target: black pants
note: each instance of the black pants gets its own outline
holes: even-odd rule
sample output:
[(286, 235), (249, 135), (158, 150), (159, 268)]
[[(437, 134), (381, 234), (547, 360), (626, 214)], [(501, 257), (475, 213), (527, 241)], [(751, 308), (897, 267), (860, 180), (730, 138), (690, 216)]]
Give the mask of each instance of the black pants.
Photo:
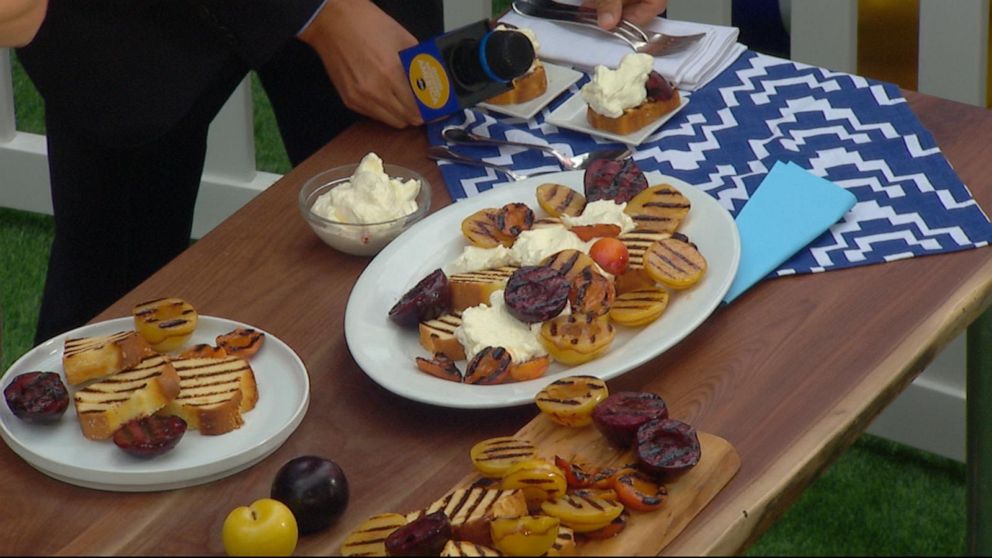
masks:
[[(248, 67), (232, 67), (225, 75), (218, 75), (214, 85), (171, 132), (148, 144), (130, 148), (113, 148), (97, 145), (50, 114), (46, 118), (49, 164), (55, 221), (55, 230), (35, 340), (36, 344), (86, 323), (184, 250), (189, 245), (195, 204), (204, 163), (209, 124), (248, 71)], [(294, 166), (321, 147), (359, 117), (344, 106), (329, 80), (318, 57), (306, 44), (294, 40), (257, 72), (270, 99), (289, 158)], [(393, 0), (379, 4), (421, 39), (440, 33), (443, 25), (440, 1)]]

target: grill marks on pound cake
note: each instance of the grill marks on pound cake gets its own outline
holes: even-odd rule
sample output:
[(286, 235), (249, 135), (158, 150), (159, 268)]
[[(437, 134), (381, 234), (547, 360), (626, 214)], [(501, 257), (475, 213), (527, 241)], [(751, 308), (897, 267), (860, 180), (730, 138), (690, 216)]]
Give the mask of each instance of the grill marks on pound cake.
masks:
[(491, 489), (476, 487), (477, 488), (458, 489), (433, 503), (425, 509), (407, 515), (408, 523), (424, 515), (441, 511), (449, 518), (455, 539), (468, 541), (485, 545), (491, 543), (489, 524), (493, 519), (503, 517), (518, 517), (527, 513), (526, 500), (522, 491), (514, 489)]
[(179, 377), (180, 389), (179, 395), (162, 410), (161, 414), (172, 414), (184, 419), (190, 427), (208, 435), (222, 434), (240, 427), (244, 422), (242, 413), (252, 410), (259, 399), (253, 371), (248, 361), (238, 357), (218, 358), (196, 358), (174, 359), (172, 363)]
[(91, 439), (108, 439), (123, 423), (151, 415), (163, 407), (179, 394), (179, 376), (167, 357), (153, 356), (142, 360), (138, 365), (76, 391), (74, 402), (84, 436)]
[(77, 385), (96, 379), (105, 377), (135, 366), (143, 360), (156, 354), (149, 344), (135, 331), (122, 331), (107, 335), (68, 339), (64, 343), (62, 362), (67, 382), (71, 385)]
[(670, 238), (673, 234), (661, 232), (642, 230), (637, 230), (622, 234), (618, 238), (627, 247), (629, 256), (629, 267), (632, 269), (642, 269), (644, 266), (643, 261), (645, 253), (650, 246), (656, 242), (663, 239)]
[(449, 278), (452, 311), (460, 312), (467, 308), (489, 303), (489, 298), (492, 293), (505, 287), (509, 278), (519, 267), (513, 266), (504, 266), (485, 270), (453, 274)]
[(432, 354), (441, 353), (453, 360), (462, 360), (466, 358), (464, 348), (454, 335), (454, 331), (462, 324), (461, 312), (444, 313), (441, 317), (419, 323), (420, 343)]

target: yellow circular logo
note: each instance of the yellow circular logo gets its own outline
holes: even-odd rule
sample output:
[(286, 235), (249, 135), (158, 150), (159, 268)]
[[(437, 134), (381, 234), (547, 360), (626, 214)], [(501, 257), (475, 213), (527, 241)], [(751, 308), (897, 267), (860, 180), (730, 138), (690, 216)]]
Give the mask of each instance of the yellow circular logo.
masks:
[(409, 71), (409, 78), (411, 86), (416, 96), (422, 104), (433, 109), (438, 109), (446, 105), (450, 97), (450, 85), (446, 74), (440, 61), (428, 54), (422, 53), (415, 56), (411, 61)]

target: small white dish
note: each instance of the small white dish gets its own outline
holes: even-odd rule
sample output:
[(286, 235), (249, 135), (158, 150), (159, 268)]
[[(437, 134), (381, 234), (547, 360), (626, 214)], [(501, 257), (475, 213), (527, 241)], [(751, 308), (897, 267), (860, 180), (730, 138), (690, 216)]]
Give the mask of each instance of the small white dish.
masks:
[(543, 61), (548, 81), (547, 89), (543, 95), (524, 103), (509, 105), (496, 105), (483, 102), (479, 106), (498, 113), (527, 120), (531, 119), (553, 100), (565, 91), (582, 77), (582, 73), (567, 67)]
[(576, 367), (553, 363), (547, 373), (539, 379), (495, 385), (476, 385), (443, 380), (419, 371), (414, 358), (431, 356), (420, 344), (418, 330), (401, 328), (388, 319), (388, 312), (398, 299), (425, 276), (455, 259), (466, 245), (458, 227), (464, 218), (481, 209), (516, 202), (526, 203), (543, 216), (536, 203), (535, 190), (543, 182), (556, 182), (581, 192), (584, 171), (566, 171), (508, 183), (450, 205), (432, 214), (405, 232), (375, 257), (356, 282), (349, 297), (345, 315), (345, 338), (353, 358), (369, 377), (384, 388), (411, 400), (451, 408), (497, 408), (531, 404), (535, 395), (549, 383), (569, 375), (589, 374), (607, 380), (631, 370), (666, 351), (700, 326), (720, 304), (736, 273), (740, 256), (740, 240), (734, 219), (711, 195), (680, 180), (654, 172), (646, 173), (650, 185), (666, 182), (679, 189), (691, 202), (692, 208), (679, 229), (695, 243), (708, 262), (707, 272), (699, 284), (672, 297), (664, 315), (649, 325), (638, 328), (620, 327), (609, 351), (601, 357)]
[[(112, 440), (95, 441), (84, 438), (72, 402), (59, 421), (53, 424), (32, 424), (16, 418), (6, 404), (0, 406), (0, 435), (11, 449), (31, 465), (48, 476), (75, 485), (101, 490), (126, 492), (171, 490), (205, 483), (225, 477), (250, 467), (279, 448), (302, 421), (309, 404), (309, 379), (304, 364), (291, 348), (273, 335), (253, 326), (221, 318), (201, 315), (189, 345), (200, 343), (214, 344), (216, 336), (240, 327), (253, 328), (266, 334), (261, 350), (250, 360), (260, 395), (256, 407), (244, 415), (245, 424), (237, 430), (218, 436), (205, 436), (194, 430), (187, 431), (176, 447), (163, 455), (146, 459), (130, 456), (115, 446)], [(2, 386), (6, 387), (17, 375), (36, 370), (58, 372), (64, 378), (61, 359), (65, 339), (108, 334), (133, 328), (133, 318), (127, 317), (91, 324), (53, 338), (32, 349), (13, 364), (3, 377)]]
[(298, 198), (298, 204), (302, 215), (316, 235), (328, 245), (344, 253), (361, 256), (370, 256), (375, 254), (410, 226), (428, 214), (430, 209), (432, 190), (430, 183), (416, 172), (397, 165), (383, 164), (383, 170), (389, 177), (405, 181), (416, 180), (421, 185), (416, 198), (417, 207), (413, 212), (405, 216), (378, 223), (352, 223), (335, 221), (314, 212), (313, 208), (320, 197), (333, 189), (350, 183), (355, 172), (361, 164), (350, 164), (329, 169), (312, 176), (302, 185)]
[(639, 145), (664, 124), (683, 109), (689, 103), (689, 98), (680, 92), (680, 104), (676, 109), (654, 121), (650, 124), (630, 134), (624, 135), (615, 134), (592, 127), (587, 120), (587, 104), (578, 93), (573, 95), (548, 115), (546, 122), (560, 127), (633, 146)]

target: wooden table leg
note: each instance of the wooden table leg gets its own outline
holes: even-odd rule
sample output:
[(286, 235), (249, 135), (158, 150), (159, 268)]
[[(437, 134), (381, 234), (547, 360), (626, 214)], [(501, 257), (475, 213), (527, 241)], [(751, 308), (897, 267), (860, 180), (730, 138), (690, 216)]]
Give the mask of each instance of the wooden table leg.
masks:
[(988, 309), (969, 326), (967, 333), (966, 436), (967, 523), (968, 553), (974, 556), (992, 555), (992, 309)]

